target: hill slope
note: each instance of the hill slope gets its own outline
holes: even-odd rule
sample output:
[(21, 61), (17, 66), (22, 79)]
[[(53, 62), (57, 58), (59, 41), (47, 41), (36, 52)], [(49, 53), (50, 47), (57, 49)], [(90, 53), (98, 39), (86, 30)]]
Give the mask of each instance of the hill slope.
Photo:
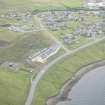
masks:
[(32, 9), (43, 9), (58, 8), (64, 8), (65, 6), (70, 7), (77, 7), (82, 6), (82, 4), (83, 0), (0, 0), (0, 8), (2, 9), (6, 8), (6, 9), (10, 8), (14, 8), (13, 7), (17, 9), (17, 8), (22, 9), (20, 8), (24, 9), (22, 8), (27, 9), (25, 8)]

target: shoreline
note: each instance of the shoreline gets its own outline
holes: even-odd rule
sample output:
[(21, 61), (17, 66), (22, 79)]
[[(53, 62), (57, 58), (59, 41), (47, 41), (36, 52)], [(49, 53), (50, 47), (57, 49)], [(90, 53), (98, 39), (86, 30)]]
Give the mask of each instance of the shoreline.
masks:
[(97, 68), (105, 65), (105, 60), (100, 60), (98, 61), (91, 63), (93, 64), (88, 64), (81, 67), (75, 74), (72, 78), (72, 79), (66, 81), (62, 86), (59, 91), (57, 95), (51, 97), (50, 96), (46, 102), (46, 105), (57, 105), (57, 103), (68, 100), (70, 100), (68, 97), (69, 92), (70, 92), (75, 85), (84, 75), (93, 70)]

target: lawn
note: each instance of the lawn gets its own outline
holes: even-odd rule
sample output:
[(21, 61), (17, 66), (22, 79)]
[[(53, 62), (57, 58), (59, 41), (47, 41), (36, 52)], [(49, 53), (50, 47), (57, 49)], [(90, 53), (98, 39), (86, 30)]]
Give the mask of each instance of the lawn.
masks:
[(2, 69), (1, 67), (0, 70), (0, 105), (23, 105), (25, 98), (27, 94), (29, 82), (29, 74), (24, 72), (14, 72)]
[[(75, 41), (70, 44), (65, 45), (71, 50), (72, 50), (79, 47), (83, 45), (91, 42), (95, 40), (94, 39), (90, 39), (87, 37), (80, 36), (80, 38), (76, 41)], [(97, 39), (99, 39), (98, 37)]]
[(39, 83), (37, 88), (36, 93), (33, 100), (33, 104), (31, 105), (44, 105), (46, 100), (48, 99), (48, 97), (52, 96), (57, 94), (59, 90), (66, 80), (71, 79), (75, 74), (77, 72), (81, 69), (80, 68), (91, 63), (95, 62), (99, 60), (105, 59), (105, 40), (101, 42), (97, 44), (93, 45), (90, 47), (84, 49), (70, 56), (68, 56), (51, 67), (49, 71), (47, 72)]

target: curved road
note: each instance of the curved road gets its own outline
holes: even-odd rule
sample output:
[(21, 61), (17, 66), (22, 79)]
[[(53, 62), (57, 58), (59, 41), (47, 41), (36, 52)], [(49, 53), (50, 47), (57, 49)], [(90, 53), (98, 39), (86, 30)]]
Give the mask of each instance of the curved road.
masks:
[(26, 100), (25, 105), (31, 105), (32, 103), (33, 97), (34, 95), (38, 84), (41, 79), (48, 70), (51, 70), (49, 68), (59, 61), (67, 56), (75, 53), (83, 49), (92, 45), (101, 41), (105, 39), (105, 37), (104, 37), (100, 39), (97, 39), (97, 40), (82, 46), (78, 48), (68, 52), (63, 55), (60, 56), (47, 65), (39, 72), (34, 80), (32, 80), (30, 90)]

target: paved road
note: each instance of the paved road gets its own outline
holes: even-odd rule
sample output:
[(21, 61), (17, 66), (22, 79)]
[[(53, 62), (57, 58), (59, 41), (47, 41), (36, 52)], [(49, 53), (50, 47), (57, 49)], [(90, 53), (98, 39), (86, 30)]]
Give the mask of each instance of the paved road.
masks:
[(49, 68), (53, 66), (53, 65), (67, 56), (75, 53), (83, 49), (92, 45), (101, 41), (105, 39), (105, 37), (102, 38), (95, 41), (82, 46), (78, 48), (68, 52), (63, 55), (60, 56), (54, 60), (46, 66), (38, 73), (36, 77), (31, 83), (31, 85), (29, 93), (27, 99), (25, 103), (25, 105), (31, 105), (33, 98), (34, 95), (38, 84), (41, 79), (48, 70), (51, 70)]

